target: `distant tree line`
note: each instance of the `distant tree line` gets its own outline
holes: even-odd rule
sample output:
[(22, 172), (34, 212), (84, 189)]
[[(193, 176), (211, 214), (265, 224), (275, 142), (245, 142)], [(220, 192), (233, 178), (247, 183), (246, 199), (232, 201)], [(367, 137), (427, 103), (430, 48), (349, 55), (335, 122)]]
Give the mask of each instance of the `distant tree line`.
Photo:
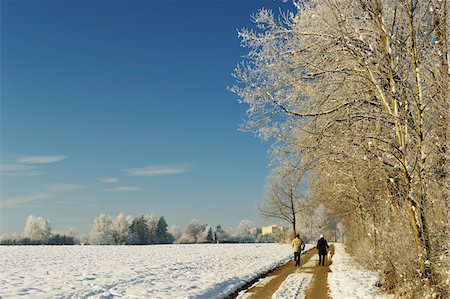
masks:
[(51, 225), (47, 219), (31, 215), (27, 218), (23, 236), (0, 236), (0, 245), (73, 245), (77, 244), (90, 245), (139, 245), (162, 244), (185, 244), (208, 243), (272, 243), (284, 240), (284, 236), (269, 234), (262, 235), (260, 228), (254, 227), (249, 220), (242, 220), (236, 229), (230, 229), (224, 230), (219, 224), (214, 228), (207, 224), (202, 224), (195, 219), (188, 223), (182, 233), (176, 224), (169, 227), (163, 215), (158, 218), (152, 215), (144, 215), (136, 217), (125, 216), (122, 212), (113, 218), (103, 213), (94, 219), (90, 233), (80, 238), (76, 237), (74, 232), (64, 233), (52, 233)]
[(25, 237), (12, 236), (6, 237), (0, 239), (0, 245), (68, 245), (73, 245), (78, 244), (78, 240), (73, 236), (58, 233), (54, 234), (52, 233), (50, 224), (48, 220), (41, 217), (36, 217), (30, 214), (27, 218), (24, 230)]
[(158, 219), (150, 215), (135, 217), (129, 216), (125, 217), (124, 213), (120, 213), (117, 217), (113, 219), (108, 215), (102, 214), (95, 219), (90, 233), (86, 241), (87, 244), (96, 245), (137, 245), (160, 244), (169, 244), (174, 242), (175, 238), (168, 231), (168, 226), (164, 217), (162, 216)]

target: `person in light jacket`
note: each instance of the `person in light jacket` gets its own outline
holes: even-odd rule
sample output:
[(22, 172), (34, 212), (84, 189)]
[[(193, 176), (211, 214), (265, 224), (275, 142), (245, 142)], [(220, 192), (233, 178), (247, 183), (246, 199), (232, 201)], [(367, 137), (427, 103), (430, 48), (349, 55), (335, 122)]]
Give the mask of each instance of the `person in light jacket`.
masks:
[(294, 250), (294, 256), (295, 266), (300, 266), (300, 259), (301, 251), (304, 250), (305, 246), (305, 244), (302, 239), (301, 240), (298, 233), (295, 238), (293, 240), (291, 244)]
[(318, 249), (319, 259), (319, 265), (320, 265), (324, 266), (325, 260), (325, 258), (327, 254), (327, 250), (329, 247), (326, 240), (324, 238), (322, 233), (320, 236), (320, 239), (318, 240), (316, 248)]

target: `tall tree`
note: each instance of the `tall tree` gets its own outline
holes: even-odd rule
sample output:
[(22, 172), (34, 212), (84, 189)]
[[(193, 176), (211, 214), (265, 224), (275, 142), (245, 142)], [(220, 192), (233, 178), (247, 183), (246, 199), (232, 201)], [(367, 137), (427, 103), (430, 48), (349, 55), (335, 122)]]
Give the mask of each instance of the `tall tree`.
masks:
[(130, 231), (129, 240), (129, 244), (134, 245), (144, 245), (149, 244), (149, 239), (147, 222), (144, 216), (140, 216), (133, 219), (132, 223), (129, 229)]
[(172, 236), (168, 233), (167, 228), (168, 226), (166, 221), (164, 217), (162, 216), (161, 216), (158, 221), (155, 228), (154, 235), (153, 233), (154, 239), (154, 243), (159, 244), (166, 244), (173, 243), (174, 240)]
[[(384, 265), (392, 265), (394, 271), (383, 271), (394, 276), (408, 271), (404, 265), (397, 263), (388, 242), (379, 242), (388, 236), (407, 236), (407, 245), (398, 243), (398, 248), (415, 248), (421, 280), (430, 292), (437, 289), (445, 298), (449, 290), (442, 285), (445, 274), (438, 266), (448, 250), (448, 243), (442, 242), (442, 232), (449, 233), (448, 184), (449, 69), (447, 1), (327, 0), (306, 0), (294, 2), (298, 11), (278, 17), (270, 10), (262, 9), (254, 16), (256, 29), (241, 29), (242, 45), (250, 49), (246, 60), (235, 69), (238, 85), (232, 89), (249, 107), (243, 128), (256, 131), (261, 138), (275, 138), (274, 155), (279, 156), (296, 154), (300, 165), (312, 165), (312, 198), (323, 194), (328, 200), (327, 205), (340, 215), (357, 242), (364, 242), (368, 237), (383, 253)], [(391, 223), (391, 227), (383, 226), (385, 221)], [(398, 225), (399, 230), (393, 232), (392, 227)], [(410, 263), (414, 265), (417, 259), (410, 259)]]

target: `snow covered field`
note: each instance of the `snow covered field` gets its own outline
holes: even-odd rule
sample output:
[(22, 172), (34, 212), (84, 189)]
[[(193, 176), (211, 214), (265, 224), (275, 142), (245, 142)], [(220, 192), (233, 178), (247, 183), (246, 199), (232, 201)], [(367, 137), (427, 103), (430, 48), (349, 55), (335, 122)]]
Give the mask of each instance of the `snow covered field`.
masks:
[(110, 298), (118, 297), (133, 298), (218, 298), (231, 294), (243, 285), (284, 262), (293, 256), (289, 245), (267, 244), (206, 244), (202, 245), (117, 246), (0, 246), (0, 297), (5, 299), (10, 298)]

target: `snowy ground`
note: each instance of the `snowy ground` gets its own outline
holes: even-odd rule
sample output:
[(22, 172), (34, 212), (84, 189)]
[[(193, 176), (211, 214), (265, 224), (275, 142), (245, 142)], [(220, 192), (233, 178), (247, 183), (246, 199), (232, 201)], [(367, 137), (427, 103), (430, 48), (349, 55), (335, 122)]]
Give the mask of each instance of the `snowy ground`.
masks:
[[(306, 262), (301, 268), (297, 269), (296, 273), (290, 274), (287, 278), (281, 285), (277, 291), (273, 294), (272, 299), (301, 299), (305, 298), (308, 289), (313, 277), (313, 274), (305, 273), (298, 273), (304, 268), (310, 268), (316, 266), (316, 260), (314, 256)], [(309, 245), (308, 249), (316, 246), (313, 245)]]
[(289, 245), (268, 244), (210, 244), (206, 245), (120, 246), (0, 246), (0, 298), (113, 298), (117, 297), (130, 298), (220, 298), (232, 293), (253, 279), (292, 258), (292, 251)]
[(312, 274), (300, 273), (295, 273), (288, 276), (286, 280), (285, 280), (277, 291), (273, 294), (272, 299), (285, 299), (289, 298), (294, 299), (301, 299), (305, 298), (306, 292), (310, 283), (312, 278)]
[(333, 258), (333, 262), (330, 268), (332, 272), (328, 274), (328, 282), (331, 293), (331, 297), (334, 299), (346, 299), (350, 298), (357, 299), (368, 298), (377, 299), (394, 298), (389, 296), (380, 294), (375, 284), (377, 280), (377, 274), (361, 268), (354, 261), (345, 251), (344, 245), (339, 243), (335, 245), (335, 254)]
[[(277, 291), (274, 293), (272, 298), (277, 299), (296, 299), (305, 298), (303, 296), (307, 289), (313, 275), (301, 273), (295, 273), (288, 276)], [(262, 287), (271, 281), (275, 276), (267, 276), (260, 279), (250, 287)], [(247, 293), (245, 289), (238, 294), (237, 299), (246, 299), (251, 297), (251, 294)], [(306, 244), (304, 252), (305, 252), (316, 246), (312, 244)], [(290, 258), (293, 259), (293, 254)], [(298, 272), (300, 269), (298, 267)]]
[[(290, 245), (267, 244), (212, 244), (208, 245), (117, 246), (0, 246), (0, 298), (113, 298), (117, 297), (130, 298), (220, 298), (233, 293), (239, 288), (270, 270), (292, 258)], [(377, 274), (360, 268), (346, 252), (343, 244), (335, 244), (335, 253), (328, 278), (332, 299), (349, 298), (394, 298), (379, 294), (375, 285)], [(288, 277), (273, 296), (273, 298), (303, 298), (311, 279), (311, 274), (295, 273)], [(315, 263), (314, 256), (309, 262)]]

